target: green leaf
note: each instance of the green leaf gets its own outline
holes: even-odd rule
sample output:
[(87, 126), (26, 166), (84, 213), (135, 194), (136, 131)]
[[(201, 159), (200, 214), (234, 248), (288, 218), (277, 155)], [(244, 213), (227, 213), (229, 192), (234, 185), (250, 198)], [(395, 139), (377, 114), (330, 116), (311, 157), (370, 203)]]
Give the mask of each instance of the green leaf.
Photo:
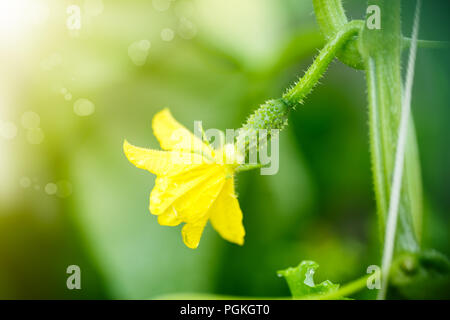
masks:
[(294, 298), (298, 298), (308, 296), (318, 296), (332, 293), (339, 289), (339, 284), (334, 284), (330, 281), (326, 280), (316, 285), (313, 278), (314, 274), (319, 266), (316, 262), (312, 261), (302, 261), (297, 267), (293, 268), (293, 267), (283, 270), (277, 272), (279, 276), (283, 276), (286, 280), (290, 289), (291, 293)]

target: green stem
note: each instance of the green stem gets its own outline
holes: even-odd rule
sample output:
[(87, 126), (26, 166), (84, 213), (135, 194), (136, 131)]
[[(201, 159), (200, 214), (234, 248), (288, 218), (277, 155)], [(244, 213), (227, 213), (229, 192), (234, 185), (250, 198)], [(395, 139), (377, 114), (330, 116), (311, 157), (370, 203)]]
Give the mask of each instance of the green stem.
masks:
[(405, 153), (405, 147), (407, 142), (408, 126), (408, 122), (410, 118), (410, 111), (412, 87), (414, 75), (415, 60), (417, 47), (417, 39), (419, 19), (420, 7), (421, 1), (417, 0), (417, 4), (413, 30), (413, 41), (410, 49), (404, 93), (402, 99), (401, 116), (398, 133), (392, 183), (386, 229), (382, 262), (383, 282), (379, 295), (379, 299), (384, 299), (387, 288), (389, 271), (391, 267), (398, 216), (398, 211), (403, 173)]
[(305, 97), (309, 94), (325, 72), (328, 66), (342, 47), (350, 39), (359, 33), (363, 26), (362, 21), (353, 21), (343, 26), (334, 36), (320, 52), (312, 64), (306, 72), (303, 77), (301, 77), (297, 83), (282, 96), (289, 106), (294, 106), (302, 102)]
[(323, 295), (314, 295), (302, 298), (302, 300), (334, 300), (346, 297), (367, 287), (367, 281), (370, 275), (366, 275), (354, 281), (343, 286), (336, 291)]
[[(341, 0), (313, 0), (314, 12), (321, 31), (327, 40), (335, 36), (348, 22)], [(348, 42), (341, 48), (337, 54), (338, 59), (349, 66), (358, 69), (364, 69), (364, 64), (358, 49), (357, 39), (356, 37)], [(363, 21), (359, 22), (363, 24)]]
[(335, 35), (344, 25), (348, 23), (348, 20), (341, 2), (341, 0), (313, 0), (314, 12), (321, 31), (328, 40)]
[[(365, 62), (368, 91), (369, 111), (370, 140), (373, 175), (380, 231), (380, 238), (382, 243), (385, 236), (386, 221), (388, 214), (389, 199), (394, 171), (394, 156), (396, 151), (401, 112), (403, 90), (401, 72), (401, 61), (402, 39), (400, 21), (400, 0), (370, 0), (368, 4), (374, 4), (379, 6), (381, 10), (382, 28), (370, 30), (365, 28), (361, 34), (360, 50)], [(414, 126), (410, 116), (404, 163), (404, 174), (401, 184), (401, 190), (399, 198), (398, 221), (395, 234), (394, 257), (403, 252), (417, 252), (419, 248), (420, 223), (422, 212), (420, 171), (417, 147), (415, 139)]]
[(258, 130), (264, 129), (268, 130), (268, 135), (271, 136), (271, 130), (275, 129), (282, 130), (287, 124), (287, 118), (290, 110), (295, 108), (299, 104), (301, 104), (303, 100), (312, 90), (324, 73), (331, 62), (335, 57), (337, 52), (354, 36), (358, 34), (363, 27), (362, 21), (352, 21), (341, 28), (320, 52), (313, 63), (295, 85), (284, 94), (281, 98), (267, 101), (257, 109), (254, 113), (250, 115), (245, 124), (241, 127), (240, 132), (236, 140), (238, 146), (243, 146), (244, 155), (251, 147), (246, 139), (250, 135), (254, 134)]

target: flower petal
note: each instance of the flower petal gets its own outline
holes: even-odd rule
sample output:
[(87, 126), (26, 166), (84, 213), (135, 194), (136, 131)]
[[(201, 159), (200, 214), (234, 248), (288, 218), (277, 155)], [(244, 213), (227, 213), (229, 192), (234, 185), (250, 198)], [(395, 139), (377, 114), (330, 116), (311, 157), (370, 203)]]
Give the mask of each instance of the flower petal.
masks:
[(178, 214), (173, 206), (169, 208), (164, 212), (164, 213), (158, 216), (158, 222), (160, 225), (169, 226), (176, 226), (182, 222), (182, 221), (178, 215)]
[(176, 150), (188, 152), (194, 151), (212, 158), (213, 156), (213, 150), (198, 137), (197, 137), (182, 125), (174, 119), (169, 110), (166, 108), (156, 114), (152, 121), (152, 125), (154, 133), (160, 144), (162, 149), (167, 150)]
[(125, 139), (123, 147), (124, 152), (130, 162), (134, 164), (136, 167), (147, 170), (154, 174), (158, 175), (173, 176), (197, 167), (207, 162), (207, 160), (200, 155), (192, 153), (185, 153), (177, 151), (161, 151), (137, 147), (130, 144)]
[(234, 178), (228, 178), (226, 181), (218, 197), (210, 209), (210, 221), (215, 230), (225, 239), (231, 242), (241, 245), (244, 243), (245, 230), (242, 223), (243, 217), (242, 211), (241, 211), (234, 188)]
[(182, 229), (182, 233), (183, 241), (185, 245), (192, 249), (196, 249), (198, 247), (202, 233), (207, 222), (207, 218), (205, 218), (194, 222), (185, 224)]
[(158, 177), (155, 182), (155, 185), (150, 195), (150, 204), (149, 208), (151, 213), (155, 215), (163, 214), (175, 201), (210, 177), (218, 172), (218, 168), (217, 165), (207, 165), (205, 164), (177, 175), (168, 177), (164, 176)]
[(221, 166), (216, 166), (208, 177), (196, 186), (179, 198), (162, 214), (158, 218), (158, 222), (163, 225), (178, 225), (181, 221), (186, 222), (182, 229), (182, 235), (184, 243), (190, 248), (197, 248), (204, 228), (209, 217), (208, 213), (211, 206), (215, 201), (219, 194), (225, 182), (225, 172)]
[(223, 170), (218, 170), (213, 172), (213, 174), (197, 186), (193, 188), (175, 201), (173, 204), (178, 214), (184, 222), (192, 223), (202, 219), (208, 216), (208, 211), (217, 198), (225, 181), (225, 174)]

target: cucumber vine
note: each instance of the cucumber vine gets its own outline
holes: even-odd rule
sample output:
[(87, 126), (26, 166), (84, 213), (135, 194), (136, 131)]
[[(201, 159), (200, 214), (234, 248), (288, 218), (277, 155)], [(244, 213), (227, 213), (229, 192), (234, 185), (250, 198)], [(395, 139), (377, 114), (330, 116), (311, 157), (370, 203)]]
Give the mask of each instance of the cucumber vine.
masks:
[[(417, 292), (426, 287), (428, 290), (448, 285), (450, 265), (446, 257), (433, 250), (426, 250), (421, 247), (422, 221), (422, 186), (418, 151), (413, 118), (409, 112), (416, 46), (421, 46), (438, 48), (441, 42), (417, 40), (420, 0), (417, 0), (416, 17), (412, 38), (404, 37), (401, 32), (401, 0), (368, 0), (368, 7), (375, 6), (380, 9), (380, 28), (370, 28), (365, 20), (348, 21), (341, 0), (313, 0), (314, 11), (321, 31), (326, 39), (326, 44), (303, 76), (278, 99), (269, 100), (252, 114), (242, 128), (237, 140), (243, 139), (248, 132), (263, 129), (282, 129), (287, 125), (288, 113), (300, 105), (317, 84), (335, 57), (351, 68), (363, 71), (366, 75), (367, 87), (371, 162), (379, 228), (379, 238), (383, 248), (382, 285), (378, 297), (385, 299), (389, 282), (400, 293)], [(342, 298), (366, 287), (369, 276), (365, 276), (339, 289), (339, 285), (326, 281), (318, 285), (313, 285), (312, 274), (319, 266), (311, 261), (304, 261), (296, 268), (291, 268), (278, 272), (287, 280), (294, 298), (335, 299)], [(401, 65), (402, 51), (410, 46), (410, 57), (405, 87), (402, 80)]]

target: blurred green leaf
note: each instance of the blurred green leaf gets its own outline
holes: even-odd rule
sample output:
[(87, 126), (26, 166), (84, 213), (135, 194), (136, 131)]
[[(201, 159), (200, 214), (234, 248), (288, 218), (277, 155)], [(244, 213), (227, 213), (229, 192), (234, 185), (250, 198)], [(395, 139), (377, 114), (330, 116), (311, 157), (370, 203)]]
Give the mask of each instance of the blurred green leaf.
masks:
[(427, 250), (416, 254), (405, 253), (394, 261), (391, 270), (391, 274), (392, 284), (399, 294), (403, 297), (411, 299), (450, 299), (450, 262), (446, 256), (434, 250)]

